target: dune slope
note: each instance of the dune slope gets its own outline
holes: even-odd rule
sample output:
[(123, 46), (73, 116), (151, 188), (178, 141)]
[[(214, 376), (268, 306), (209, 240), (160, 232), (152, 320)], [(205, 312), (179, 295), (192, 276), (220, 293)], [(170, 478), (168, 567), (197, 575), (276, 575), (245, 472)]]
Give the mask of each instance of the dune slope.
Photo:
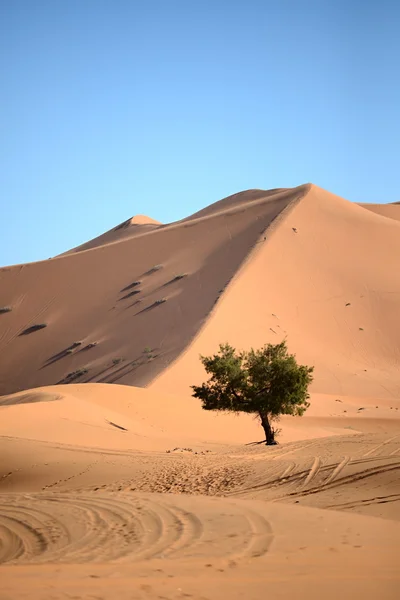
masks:
[(262, 235), (268, 236), (271, 224), (284, 209), (290, 209), (308, 190), (307, 185), (291, 190), (285, 190), (254, 199), (244, 193), (224, 205), (224, 211), (211, 207), (207, 214), (157, 229), (114, 243), (42, 262), (0, 269), (1, 305), (10, 307), (11, 311), (0, 314), (0, 349), (3, 359), (0, 365), (0, 393), (5, 394), (42, 385), (88, 381), (113, 382), (143, 385), (168, 366), (187, 346), (202, 326), (222, 292)]
[(251, 258), (237, 274), (212, 315), (188, 350), (151, 384), (153, 390), (188, 392), (190, 384), (200, 382), (204, 375), (197, 356), (215, 351), (221, 341), (227, 341), (240, 348), (259, 346), (267, 342), (277, 342), (287, 337), (290, 349), (305, 363), (315, 365), (314, 392), (396, 399), (400, 398), (400, 322), (397, 317), (400, 306), (400, 272), (395, 268), (400, 252), (400, 223), (394, 220), (384, 218), (312, 185), (308, 192), (266, 239), (262, 238)]

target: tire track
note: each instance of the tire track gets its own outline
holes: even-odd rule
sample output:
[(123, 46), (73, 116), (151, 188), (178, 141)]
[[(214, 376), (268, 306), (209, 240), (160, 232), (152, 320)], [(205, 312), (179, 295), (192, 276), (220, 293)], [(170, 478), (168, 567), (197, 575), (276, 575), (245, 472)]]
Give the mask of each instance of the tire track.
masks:
[(325, 506), (330, 509), (337, 509), (341, 510), (357, 508), (370, 505), (387, 503), (396, 502), (400, 502), (400, 494), (389, 494), (391, 495), (379, 496), (375, 497), (361, 500), (359, 501)]
[[(345, 456), (340, 462), (322, 466), (320, 457), (315, 457), (311, 468), (306, 469), (302, 466), (294, 464), (288, 465), (280, 476), (264, 480), (259, 483), (255, 482), (245, 487), (238, 487), (224, 496), (239, 496), (254, 493), (269, 492), (269, 498), (274, 499), (288, 497), (302, 496), (353, 483), (360, 480), (400, 469), (400, 462), (394, 461), (388, 462), (389, 456), (383, 456), (355, 459)], [(377, 465), (370, 468), (363, 468), (356, 473), (344, 476), (340, 476), (347, 467), (355, 467), (375, 462), (386, 461), (384, 465)], [(314, 481), (318, 479), (318, 485)]]
[(303, 486), (304, 487), (306, 487), (315, 477), (318, 473), (321, 467), (321, 460), (319, 457), (315, 457), (314, 460), (313, 464), (307, 476), (304, 481)]
[(291, 474), (285, 476), (281, 475), (274, 479), (270, 479), (264, 480), (258, 484), (253, 484), (249, 486), (245, 487), (237, 488), (231, 492), (225, 494), (225, 496), (235, 496), (240, 495), (246, 493), (250, 493), (262, 491), (267, 489), (271, 490), (280, 486), (287, 486), (296, 483), (300, 481), (309, 474), (309, 469), (304, 469)]
[(320, 486), (297, 492), (292, 492), (286, 495), (288, 497), (299, 497), (318, 493), (325, 490), (330, 490), (333, 488), (339, 487), (350, 484), (372, 477), (393, 471), (397, 471), (400, 470), (400, 463), (396, 463), (393, 465), (387, 465), (383, 467), (377, 467), (365, 470), (358, 473), (342, 477), (331, 482)]
[(292, 473), (296, 466), (296, 465), (294, 462), (289, 465), (288, 466), (281, 475), (280, 478), (283, 482), (285, 479), (285, 478), (292, 474)]
[(330, 476), (326, 479), (323, 485), (325, 486), (336, 480), (338, 476), (349, 463), (350, 461), (350, 457), (346, 456), (345, 456), (341, 462), (337, 464)]
[(189, 548), (201, 539), (204, 529), (202, 522), (196, 515), (187, 511), (170, 505), (168, 509), (171, 516), (174, 519), (176, 527), (180, 534), (174, 542), (169, 544), (168, 551), (163, 555), (170, 558), (179, 555), (184, 551)]
[(0, 564), (7, 561), (11, 561), (16, 559), (20, 557), (24, 552), (24, 545), (22, 539), (14, 529), (10, 520), (8, 524), (0, 525), (0, 539), (2, 542), (0, 545)]
[(400, 451), (400, 447), (399, 447), (389, 454), (389, 456), (393, 456), (399, 453)]
[(269, 522), (261, 515), (253, 511), (247, 509), (243, 512), (249, 525), (250, 533), (249, 541), (243, 550), (238, 556), (238, 558), (248, 558), (261, 557), (267, 553), (274, 538), (272, 528)]
[[(10, 516), (4, 516), (1, 520), (1, 533), (6, 536), (2, 538), (1, 551), (2, 562), (4, 562), (22, 557), (26, 560), (28, 560), (44, 553), (48, 546), (46, 537), (37, 529), (33, 526), (17, 518)], [(11, 544), (7, 547), (7, 541)]]
[(271, 526), (257, 507), (253, 508), (251, 502), (199, 497), (176, 496), (104, 493), (64, 494), (48, 492), (28, 495), (14, 494), (4, 494), (0, 514), (0, 562), (16, 564), (67, 563), (92, 563), (116, 561), (130, 562), (164, 558), (170, 560), (202, 556), (207, 557), (246, 558), (263, 556), (268, 550), (273, 538)]
[(10, 340), (12, 336), (12, 334), (11, 336), (12, 331), (11, 327), (7, 327), (1, 332), (0, 333), (0, 347), (2, 346), (5, 348), (9, 342), (8, 337), (10, 333)]
[(377, 446), (373, 448), (367, 452), (362, 456), (367, 457), (369, 456), (387, 444), (388, 444), (396, 439), (400, 437), (400, 435), (397, 435), (393, 437), (387, 440), (386, 440)]

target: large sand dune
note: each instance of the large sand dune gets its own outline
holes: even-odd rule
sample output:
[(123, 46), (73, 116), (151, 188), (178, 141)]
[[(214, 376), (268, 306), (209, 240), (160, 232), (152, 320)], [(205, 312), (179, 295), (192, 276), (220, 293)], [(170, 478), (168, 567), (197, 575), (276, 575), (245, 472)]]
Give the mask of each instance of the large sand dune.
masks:
[[(400, 276), (397, 267), (400, 256), (399, 205), (355, 205), (310, 184), (293, 189), (251, 190), (226, 198), (179, 222), (163, 225), (141, 215), (52, 260), (0, 269), (0, 556), (1, 598), (134, 598), (259, 599), (271, 593), (276, 598), (397, 598), (399, 582), (400, 510), (400, 319)], [(259, 425), (249, 416), (217, 415), (203, 411), (198, 401), (190, 396), (190, 386), (204, 378), (198, 354), (213, 352), (225, 340), (243, 349), (286, 338), (300, 360), (316, 366), (310, 408), (303, 418), (282, 418), (280, 445), (271, 449), (255, 443), (262, 437)]]
[(186, 390), (194, 378), (197, 382), (203, 376), (197, 355), (215, 351), (220, 340), (227, 340), (239, 347), (260, 346), (267, 341), (276, 342), (287, 336), (290, 348), (306, 363), (315, 365), (315, 381), (312, 390), (325, 393), (400, 398), (400, 322), (398, 315), (400, 296), (400, 273), (395, 265), (400, 254), (400, 223), (379, 216), (313, 186), (300, 202), (296, 204), (276, 229), (260, 241), (250, 260), (240, 271), (190, 349), (169, 369), (162, 373), (153, 385), (154, 389), (173, 390)]
[[(149, 231), (86, 251), (38, 263), (5, 268), (0, 271), (1, 303), (13, 310), (0, 316), (0, 349), (3, 357), (0, 368), (0, 391), (4, 394), (41, 385), (86, 381), (146, 385), (159, 376), (154, 385), (170, 393), (185, 391), (202, 376), (198, 353), (214, 351), (222, 340), (244, 347), (288, 337), (290, 347), (300, 359), (316, 366), (315, 392), (396, 398), (400, 395), (400, 323), (398, 315), (400, 280), (396, 257), (400, 256), (400, 222), (386, 218), (312, 186), (303, 186), (292, 190), (252, 191), (230, 197), (181, 222)], [(29, 329), (42, 324), (47, 326), (37, 332)]]
[[(125, 383), (142, 385), (147, 383), (179, 356), (202, 327), (220, 295), (266, 230), (268, 235), (271, 223), (285, 208), (290, 209), (308, 190), (307, 185), (293, 190), (285, 190), (253, 200), (246, 192), (241, 195), (242, 203), (234, 196), (232, 202), (225, 201), (221, 210), (218, 202), (203, 215), (89, 250), (37, 263), (4, 268), (0, 272), (1, 304), (13, 310), (1, 315), (0, 351), (4, 357), (0, 367), (0, 393), (10, 393), (23, 389), (75, 380)], [(47, 326), (37, 331), (31, 329), (40, 324)]]

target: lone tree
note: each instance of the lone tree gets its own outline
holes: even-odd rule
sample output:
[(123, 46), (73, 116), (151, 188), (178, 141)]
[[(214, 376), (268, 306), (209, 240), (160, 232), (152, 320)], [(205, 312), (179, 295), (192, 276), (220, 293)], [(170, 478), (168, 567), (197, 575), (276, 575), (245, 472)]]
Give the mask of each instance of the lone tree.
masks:
[(194, 391), (192, 396), (201, 399), (203, 409), (210, 410), (253, 413), (258, 416), (265, 433), (267, 446), (275, 444), (275, 431), (272, 426), (272, 422), (284, 414), (301, 416), (309, 406), (308, 399), (308, 387), (313, 379), (313, 367), (298, 365), (295, 356), (288, 353), (286, 341), (275, 345), (269, 344), (258, 350), (237, 352), (230, 344), (220, 344), (218, 353), (209, 357), (199, 356), (207, 373), (211, 375), (208, 381), (200, 386), (191, 386)]

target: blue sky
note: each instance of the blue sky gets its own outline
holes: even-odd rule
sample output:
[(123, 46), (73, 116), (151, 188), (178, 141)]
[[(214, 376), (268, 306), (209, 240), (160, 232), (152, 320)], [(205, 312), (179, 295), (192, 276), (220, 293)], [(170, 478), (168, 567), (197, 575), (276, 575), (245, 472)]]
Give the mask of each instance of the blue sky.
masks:
[(230, 194), (248, 188), (290, 187), (311, 181), (353, 201), (384, 202), (400, 200), (400, 85), (399, 81), (400, 41), (400, 4), (394, 0), (273, 0), (0, 0), (0, 266), (49, 258), (97, 235), (139, 212), (165, 222), (176, 220)]

